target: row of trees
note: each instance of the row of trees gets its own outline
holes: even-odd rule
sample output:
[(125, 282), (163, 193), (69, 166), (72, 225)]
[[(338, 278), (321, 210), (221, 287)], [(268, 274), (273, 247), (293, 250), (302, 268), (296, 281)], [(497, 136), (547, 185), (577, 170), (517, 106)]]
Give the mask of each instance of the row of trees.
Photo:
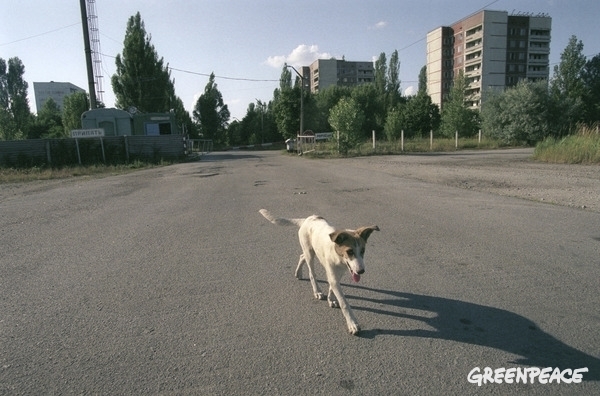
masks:
[[(174, 112), (182, 130), (192, 136), (212, 139), (216, 146), (253, 144), (276, 141), (295, 136), (300, 128), (300, 98), (303, 94), (304, 130), (341, 132), (340, 148), (346, 149), (370, 137), (372, 131), (391, 140), (397, 139), (403, 129), (406, 138), (422, 136), (433, 130), (443, 136), (453, 136), (456, 131), (468, 136), (482, 128), (484, 133), (511, 143), (534, 142), (549, 136), (559, 136), (569, 133), (578, 123), (599, 121), (600, 117), (600, 54), (588, 60), (583, 54), (583, 44), (573, 36), (565, 50), (550, 82), (523, 82), (512, 88), (499, 92), (489, 91), (484, 93), (484, 104), (480, 113), (465, 106), (467, 84), (463, 75), (457, 76), (449, 97), (442, 110), (431, 101), (426, 89), (426, 68), (420, 70), (417, 95), (405, 97), (400, 93), (400, 63), (398, 52), (394, 50), (389, 59), (382, 52), (375, 63), (375, 82), (354, 87), (332, 86), (315, 94), (301, 88), (302, 80), (286, 64), (282, 69), (279, 87), (273, 91), (273, 99), (267, 103), (258, 100), (248, 105), (244, 118), (233, 120), (215, 81), (215, 75), (211, 74), (203, 92), (195, 104), (191, 117), (184, 107), (182, 100), (176, 95), (168, 64), (158, 55), (145, 28), (141, 15), (137, 13), (128, 20), (122, 53), (116, 56), (116, 72), (110, 80), (116, 97), (116, 107), (127, 110), (133, 107), (142, 112)], [(19, 58), (10, 58), (8, 63), (0, 58), (0, 139), (13, 139), (64, 136), (69, 130), (78, 128), (80, 115), (89, 107), (85, 94), (75, 94), (65, 99), (64, 109), (49, 99), (35, 117), (31, 114), (27, 98), (27, 82), (23, 81), (24, 67)]]
[(80, 127), (80, 117), (83, 112), (89, 109), (89, 103), (86, 93), (79, 92), (65, 97), (62, 110), (53, 99), (48, 99), (35, 116), (31, 113), (27, 96), (28, 84), (23, 78), (25, 68), (19, 57), (13, 57), (6, 61), (0, 57), (0, 140), (9, 140), (62, 137), (69, 131)]
[[(332, 86), (315, 94), (304, 91), (304, 128), (319, 131), (340, 131), (340, 148), (346, 149), (370, 137), (372, 130), (390, 140), (398, 139), (402, 130), (407, 138), (423, 136), (432, 130), (443, 137), (453, 137), (457, 130), (462, 136), (472, 136), (482, 129), (486, 135), (503, 141), (508, 144), (532, 144), (548, 137), (562, 136), (575, 132), (581, 124), (592, 124), (600, 121), (600, 54), (588, 59), (583, 52), (583, 43), (573, 35), (562, 53), (560, 63), (554, 67), (554, 73), (550, 81), (523, 81), (515, 86), (502, 91), (489, 90), (483, 93), (483, 106), (480, 112), (468, 107), (467, 84), (464, 75), (460, 74), (456, 79), (442, 111), (431, 100), (426, 89), (426, 68), (420, 70), (417, 95), (407, 97), (400, 94), (399, 68), (400, 64), (397, 51), (392, 54), (388, 65), (385, 53), (381, 53), (375, 64), (375, 83), (352, 87)], [(267, 136), (274, 136), (273, 130), (285, 138), (294, 137), (299, 132), (300, 77), (292, 85), (292, 75), (286, 64), (282, 71), (279, 88), (275, 90), (272, 103), (261, 107), (261, 117), (268, 120)], [(257, 107), (251, 103), (244, 119), (239, 123), (232, 124), (240, 137), (250, 136), (250, 143), (258, 142), (251, 131), (256, 131)]]

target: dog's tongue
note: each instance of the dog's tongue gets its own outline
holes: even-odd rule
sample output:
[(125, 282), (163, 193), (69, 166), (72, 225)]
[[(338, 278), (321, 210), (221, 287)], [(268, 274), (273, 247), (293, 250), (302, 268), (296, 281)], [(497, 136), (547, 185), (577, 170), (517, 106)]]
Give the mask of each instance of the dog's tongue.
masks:
[(352, 273), (352, 278), (354, 282), (358, 283), (360, 280), (360, 275), (353, 272)]

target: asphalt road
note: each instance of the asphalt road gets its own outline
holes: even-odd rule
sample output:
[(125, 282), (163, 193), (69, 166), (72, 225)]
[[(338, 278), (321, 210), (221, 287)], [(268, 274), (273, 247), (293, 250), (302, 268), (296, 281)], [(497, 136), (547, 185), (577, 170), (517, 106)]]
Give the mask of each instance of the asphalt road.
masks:
[[(355, 166), (356, 160), (314, 160), (272, 152), (210, 153), (201, 161), (97, 179), (78, 179), (18, 187), (0, 186), (0, 219), (0, 395), (81, 394), (128, 395), (137, 394), (260, 395), (600, 394), (600, 320), (599, 309), (600, 213), (400, 177), (372, 166)], [(367, 247), (366, 271), (357, 285), (347, 276), (342, 286), (363, 330), (359, 336), (349, 336), (341, 312), (312, 297), (309, 281), (298, 281), (292, 276), (300, 253), (295, 228), (271, 225), (257, 211), (267, 207), (274, 215), (300, 217), (318, 213), (342, 228), (376, 224), (382, 229), (370, 237)], [(569, 369), (588, 368), (581, 383), (485, 384), (480, 387), (467, 380), (473, 368), (551, 368)]]

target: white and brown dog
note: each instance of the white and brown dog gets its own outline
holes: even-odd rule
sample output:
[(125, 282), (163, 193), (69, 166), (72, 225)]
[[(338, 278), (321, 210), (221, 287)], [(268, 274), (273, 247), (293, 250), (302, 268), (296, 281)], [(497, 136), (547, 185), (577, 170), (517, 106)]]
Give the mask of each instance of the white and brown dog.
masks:
[(364, 257), (366, 241), (373, 231), (380, 231), (376, 225), (365, 227), (361, 227), (355, 230), (345, 230), (336, 229), (320, 216), (313, 215), (306, 218), (277, 218), (265, 209), (258, 211), (268, 220), (274, 224), (281, 225), (295, 225), (299, 226), (298, 236), (303, 253), (301, 254), (295, 274), (298, 279), (302, 279), (302, 267), (306, 264), (308, 268), (310, 280), (315, 298), (322, 300), (325, 298), (314, 277), (314, 262), (315, 256), (325, 269), (329, 286), (327, 298), (330, 307), (340, 307), (347, 323), (348, 329), (351, 334), (355, 335), (361, 330), (345, 297), (340, 288), (340, 279), (348, 269), (354, 282), (359, 282), (361, 274), (365, 273)]

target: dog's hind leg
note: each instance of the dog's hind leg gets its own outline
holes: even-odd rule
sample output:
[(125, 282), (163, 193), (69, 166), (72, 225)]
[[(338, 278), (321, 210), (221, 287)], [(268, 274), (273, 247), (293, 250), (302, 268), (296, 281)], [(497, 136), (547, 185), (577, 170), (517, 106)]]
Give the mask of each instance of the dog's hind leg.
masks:
[(325, 295), (321, 291), (315, 278), (314, 273), (314, 262), (315, 258), (314, 256), (314, 252), (306, 252), (301, 255), (296, 272), (296, 277), (301, 280), (302, 272), (302, 267), (305, 262), (308, 269), (309, 275), (309, 279), (312, 287), (314, 296), (316, 299), (323, 300), (325, 299)]
[(295, 273), (295, 277), (300, 280), (302, 279), (302, 272), (303, 266), (306, 262), (304, 255), (305, 254), (301, 254), (299, 260)]

